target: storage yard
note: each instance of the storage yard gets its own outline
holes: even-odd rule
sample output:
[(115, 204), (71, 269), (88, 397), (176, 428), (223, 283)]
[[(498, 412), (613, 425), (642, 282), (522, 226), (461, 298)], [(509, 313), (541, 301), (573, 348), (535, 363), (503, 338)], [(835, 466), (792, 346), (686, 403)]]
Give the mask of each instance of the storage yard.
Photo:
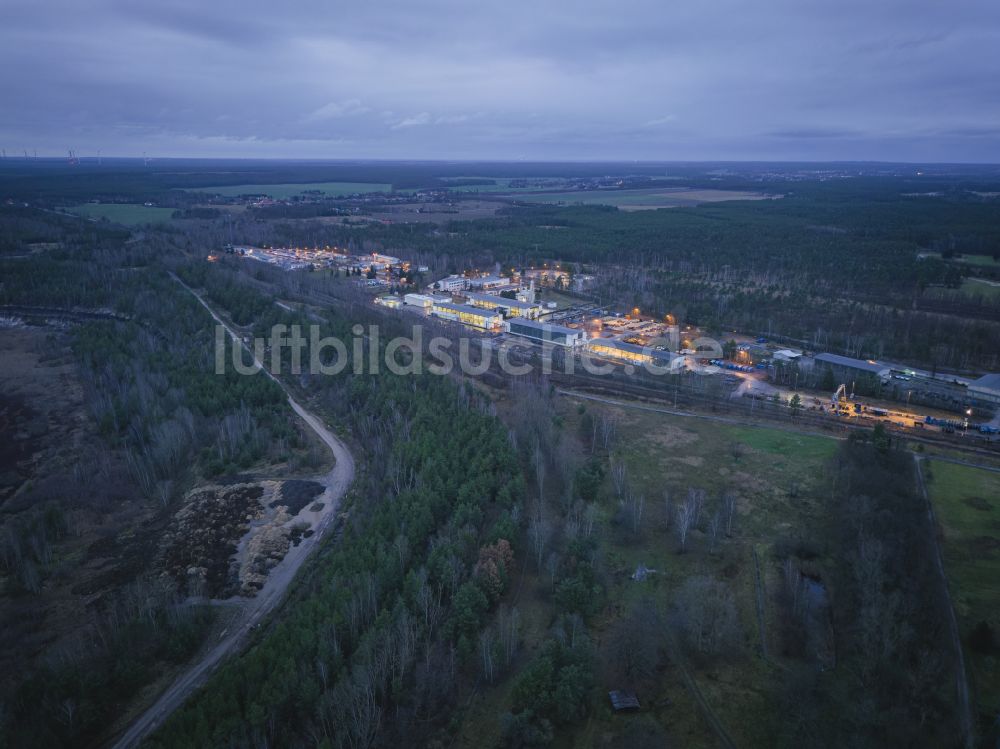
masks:
[(661, 320), (640, 314), (638, 309), (616, 314), (584, 300), (554, 310), (538, 301), (537, 272), (507, 277), (495, 275), (449, 276), (431, 284), (425, 293), (378, 296), (375, 302), (389, 308), (460, 324), (477, 333), (493, 335), (495, 347), (520, 348), (529, 355), (543, 347), (561, 349), (575, 359), (621, 366), (628, 375), (641, 368), (655, 374), (688, 372), (720, 379), (730, 398), (765, 400), (783, 405), (793, 412), (812, 412), (859, 423), (884, 422), (887, 426), (919, 432), (943, 432), (992, 441), (1000, 436), (1000, 380), (997, 375), (969, 378), (926, 372), (890, 362), (859, 359), (828, 352), (809, 353), (799, 349), (784, 347), (763, 337), (729, 336), (723, 345), (695, 326), (678, 324), (670, 314)]

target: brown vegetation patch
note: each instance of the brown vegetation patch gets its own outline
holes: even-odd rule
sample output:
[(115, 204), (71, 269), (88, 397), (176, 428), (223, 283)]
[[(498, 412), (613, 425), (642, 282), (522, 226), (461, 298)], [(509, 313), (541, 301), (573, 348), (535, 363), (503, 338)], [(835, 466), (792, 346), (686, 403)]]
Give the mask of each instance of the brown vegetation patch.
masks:
[(986, 500), (980, 497), (970, 497), (963, 499), (963, 502), (970, 507), (977, 510), (989, 512), (993, 509), (992, 505)]
[(678, 427), (670, 425), (659, 426), (657, 431), (650, 434), (649, 438), (656, 444), (663, 447), (674, 448), (689, 445), (699, 440), (699, 436), (697, 433)]
[(174, 580), (180, 590), (192, 595), (222, 596), (231, 591), (234, 582), (230, 575), (230, 559), (236, 551), (237, 542), (248, 532), (250, 522), (261, 517), (264, 511), (260, 499), (265, 491), (260, 484), (236, 484), (229, 486), (211, 486), (197, 488), (188, 493), (184, 505), (174, 516), (161, 544), (160, 561), (163, 573)]
[(990, 536), (980, 536), (973, 539), (969, 542), (969, 552), (972, 557), (986, 557), (995, 555), (1000, 549), (1000, 539)]
[(701, 467), (704, 463), (704, 458), (700, 456), (693, 456), (673, 456), (669, 457), (669, 460), (679, 462), (692, 467)]
[(321, 484), (314, 481), (295, 479), (283, 481), (280, 490), (280, 498), (273, 500), (269, 506), (273, 508), (279, 505), (285, 506), (291, 515), (296, 515), (305, 507), (310, 504), (323, 492), (325, 487)]

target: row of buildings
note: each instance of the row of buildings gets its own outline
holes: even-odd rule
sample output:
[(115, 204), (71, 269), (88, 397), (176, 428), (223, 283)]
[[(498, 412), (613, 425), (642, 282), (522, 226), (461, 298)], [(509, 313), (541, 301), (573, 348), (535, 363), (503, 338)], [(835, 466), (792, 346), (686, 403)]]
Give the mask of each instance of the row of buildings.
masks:
[(968, 405), (988, 409), (1000, 408), (1000, 374), (989, 374), (973, 379), (950, 375), (937, 374), (896, 364), (855, 358), (829, 353), (821, 353), (811, 357), (798, 355), (792, 360), (807, 368), (829, 369), (837, 381), (848, 381), (857, 378), (867, 378), (885, 386), (895, 382), (906, 389)]
[(389, 307), (415, 307), (431, 316), (471, 326), (488, 332), (505, 333), (525, 339), (534, 343), (554, 345), (571, 350), (585, 349), (590, 354), (624, 363), (666, 365), (679, 355), (674, 353), (634, 344), (612, 338), (589, 338), (584, 327), (571, 327), (540, 321), (534, 317), (535, 306), (524, 304), (511, 304), (512, 300), (494, 296), (478, 295), (466, 292), (463, 296), (468, 303), (453, 300), (451, 296), (411, 293), (403, 297), (389, 296), (380, 297), (378, 302)]

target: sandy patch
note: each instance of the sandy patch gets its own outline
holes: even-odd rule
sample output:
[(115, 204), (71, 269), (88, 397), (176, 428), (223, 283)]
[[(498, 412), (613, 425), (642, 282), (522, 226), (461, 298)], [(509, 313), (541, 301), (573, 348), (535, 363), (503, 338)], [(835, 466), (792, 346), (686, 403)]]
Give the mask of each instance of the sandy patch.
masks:
[(659, 446), (663, 447), (674, 448), (689, 445), (699, 440), (699, 434), (686, 430), (679, 427), (666, 425), (658, 427), (656, 432), (650, 434), (649, 439)]
[(673, 456), (668, 459), (670, 460), (679, 462), (692, 467), (701, 467), (704, 463), (704, 458), (697, 456)]

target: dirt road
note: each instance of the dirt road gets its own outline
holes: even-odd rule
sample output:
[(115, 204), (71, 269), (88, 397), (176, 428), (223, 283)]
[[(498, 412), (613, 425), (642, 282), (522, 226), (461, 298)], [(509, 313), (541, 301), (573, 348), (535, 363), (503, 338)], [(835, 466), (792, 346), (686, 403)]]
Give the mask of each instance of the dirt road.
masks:
[[(290, 548), (283, 560), (272, 569), (264, 586), (255, 597), (238, 604), (242, 611), (217, 642), (183, 673), (158, 699), (147, 711), (137, 718), (113, 745), (115, 749), (125, 749), (136, 746), (186, 700), (188, 696), (205, 682), (215, 668), (227, 655), (236, 650), (257, 624), (280, 603), (291, 581), (310, 552), (322, 539), (335, 520), (340, 503), (354, 478), (355, 468), (352, 455), (343, 443), (327, 429), (323, 422), (293, 399), (280, 381), (264, 368), (265, 373), (285, 390), (290, 407), (314, 431), (333, 454), (336, 462), (332, 471), (316, 479), (325, 486), (324, 493), (316, 500), (324, 504), (323, 512), (313, 529), (314, 533)], [(175, 277), (173, 278), (196, 297), (218, 323), (224, 326), (232, 340), (239, 342), (240, 338), (193, 289)]]

